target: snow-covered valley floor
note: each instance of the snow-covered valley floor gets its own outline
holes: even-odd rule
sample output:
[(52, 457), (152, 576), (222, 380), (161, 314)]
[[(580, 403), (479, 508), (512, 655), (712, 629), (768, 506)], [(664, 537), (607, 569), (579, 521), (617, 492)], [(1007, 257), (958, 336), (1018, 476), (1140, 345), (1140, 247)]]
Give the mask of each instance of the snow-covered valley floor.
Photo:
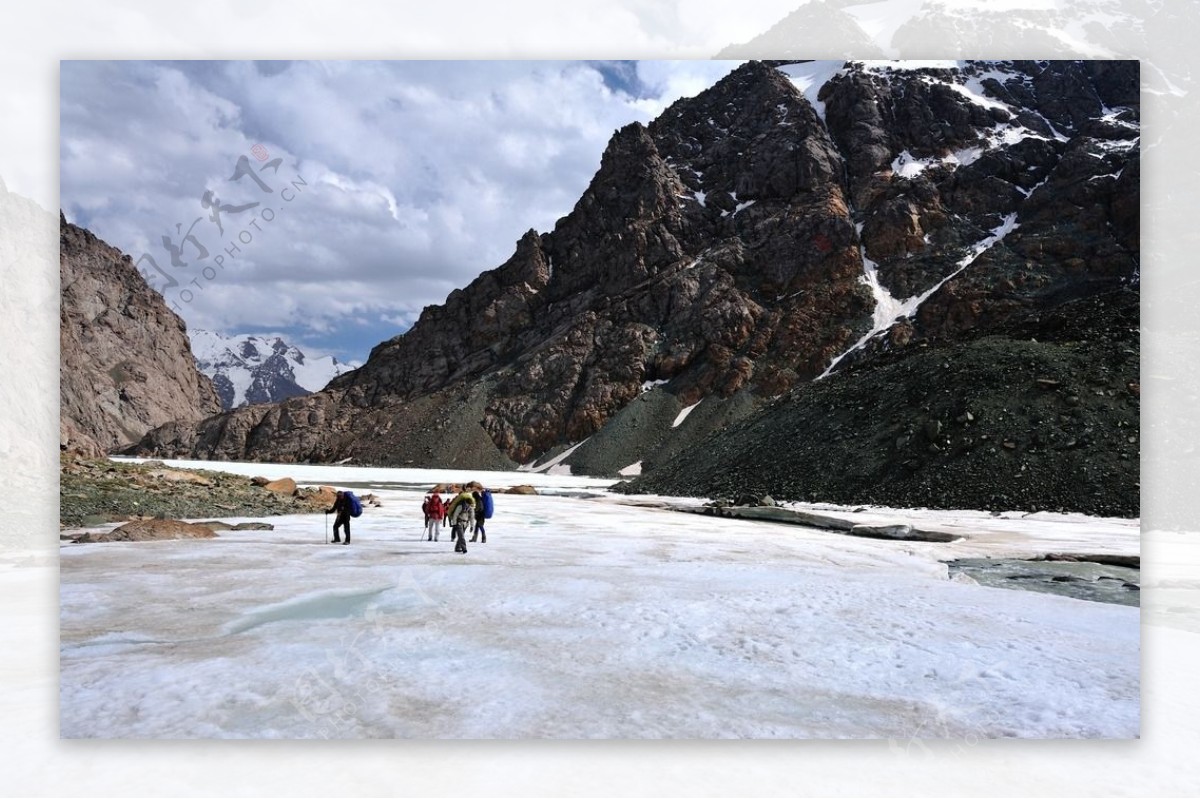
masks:
[[(1022, 551), (1138, 552), (1137, 521), (897, 511), (929, 529), (947, 525), (973, 537), (951, 544), (878, 541), (765, 522), (712, 518), (626, 503), (623, 497), (497, 495), (487, 541), (456, 555), (446, 532), (438, 543), (421, 541), (420, 490), (401, 486), (475, 477), (493, 487), (529, 482), (552, 491), (601, 491), (607, 482), (560, 476), (171, 462), (274, 477), (289, 474), (302, 484), (367, 485), (384, 503), (354, 520), (351, 546), (325, 545), (324, 516), (273, 517), (274, 531), (221, 532), (218, 539), (143, 543), (64, 544), (60, 552), (62, 737), (238, 738), (845, 738), (1136, 737), (1139, 732), (1139, 609), (952, 581), (940, 560), (985, 554), (993, 538), (1004, 554)], [(872, 508), (870, 518), (893, 517)]]

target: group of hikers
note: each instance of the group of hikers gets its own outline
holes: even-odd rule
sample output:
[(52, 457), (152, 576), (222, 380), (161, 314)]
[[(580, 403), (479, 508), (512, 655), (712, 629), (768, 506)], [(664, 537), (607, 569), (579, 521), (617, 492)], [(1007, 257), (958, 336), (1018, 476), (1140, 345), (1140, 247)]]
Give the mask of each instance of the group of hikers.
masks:
[[(465, 535), (469, 529), (472, 534), (471, 543), (478, 541), (486, 543), (485, 521), (492, 517), (494, 507), (491, 492), (476, 481), (462, 486), (435, 486), (425, 498), (422, 505), (425, 523), (426, 541), (438, 541), (440, 530), (443, 526), (450, 526), (456, 552), (466, 553), (467, 549)], [(361, 515), (361, 503), (351, 491), (337, 491), (333, 506), (324, 512), (336, 514), (332, 543), (350, 544), (350, 518)], [(444, 501), (440, 493), (444, 490), (455, 496), (449, 501)]]
[(451, 486), (448, 493), (457, 494), (448, 502), (441, 499), (440, 486), (434, 488), (425, 498), (422, 505), (425, 521), (426, 541), (438, 541), (441, 527), (450, 525), (456, 551), (465, 553), (467, 549), (465, 536), (468, 529), (472, 532), (471, 543), (477, 542), (486, 543), (485, 521), (492, 516), (494, 507), (491, 492), (476, 481), (461, 487)]

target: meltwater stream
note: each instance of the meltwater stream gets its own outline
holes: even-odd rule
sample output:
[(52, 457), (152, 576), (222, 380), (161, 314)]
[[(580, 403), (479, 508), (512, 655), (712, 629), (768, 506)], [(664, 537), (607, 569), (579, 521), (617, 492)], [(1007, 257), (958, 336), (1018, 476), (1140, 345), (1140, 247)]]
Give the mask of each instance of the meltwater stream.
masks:
[(973, 558), (946, 562), (951, 576), (962, 573), (981, 585), (1056, 594), (1084, 600), (1134, 606), (1140, 606), (1140, 568), (1085, 562)]

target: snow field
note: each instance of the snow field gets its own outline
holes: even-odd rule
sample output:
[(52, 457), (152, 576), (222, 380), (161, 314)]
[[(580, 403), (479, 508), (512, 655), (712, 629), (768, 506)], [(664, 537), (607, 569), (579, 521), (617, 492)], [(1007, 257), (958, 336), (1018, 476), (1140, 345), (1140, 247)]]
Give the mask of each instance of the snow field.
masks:
[[(63, 546), (61, 561), (61, 733), (64, 737), (295, 738), (718, 738), (1133, 737), (1139, 732), (1138, 610), (948, 581), (938, 546), (856, 539), (785, 525), (703, 517), (605, 499), (500, 495), (487, 540), (457, 556), (447, 534), (437, 544), (421, 541), (420, 491), (376, 488), (384, 504), (354, 521), (351, 546), (325, 545), (321, 516), (277, 517), (275, 531), (222, 532), (217, 540)], [(346, 470), (305, 466), (322, 474), (315, 482), (337, 483)], [(1053, 540), (1072, 519), (1046, 519)], [(536, 475), (560, 488), (585, 479)], [(398, 470), (374, 470), (381, 485)], [(477, 474), (485, 484), (498, 485), (499, 475)], [(1015, 547), (1021, 536), (1009, 533), (1004, 546)], [(1033, 541), (1040, 522), (1026, 520)], [(450, 479), (431, 471), (424, 482)]]

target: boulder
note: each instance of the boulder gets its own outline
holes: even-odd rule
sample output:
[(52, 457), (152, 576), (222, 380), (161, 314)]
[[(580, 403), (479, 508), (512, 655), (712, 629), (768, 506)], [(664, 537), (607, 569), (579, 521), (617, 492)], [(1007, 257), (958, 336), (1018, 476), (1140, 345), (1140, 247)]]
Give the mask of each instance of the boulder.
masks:
[(234, 526), (226, 522), (217, 520), (207, 520), (194, 523), (210, 528), (215, 531), (218, 530), (227, 530), (234, 529)]
[(296, 492), (297, 488), (296, 482), (291, 477), (285, 477), (265, 483), (262, 487), (270, 491), (288, 495), (292, 495)]
[(265, 486), (272, 481), (268, 478), (261, 476), (256, 476), (251, 478), (251, 484), (255, 486)]
[(253, 530), (274, 530), (274, 525), (262, 522), (243, 522), (233, 525), (231, 529), (236, 531)]
[(298, 490), (297, 496), (300, 500), (322, 509), (330, 508), (336, 500), (336, 489), (324, 485), (316, 488), (308, 487)]
[(77, 539), (77, 543), (90, 543), (123, 541), (136, 542), (198, 538), (214, 538), (218, 535), (207, 525), (188, 523), (171, 519), (150, 519), (131, 522), (106, 533), (86, 533)]
[(527, 495), (537, 495), (538, 493), (534, 487), (530, 485), (516, 485), (518, 486), (513, 486), (507, 489), (504, 493), (510, 494)]
[(327, 486), (321, 486), (313, 497), (321, 504), (326, 504), (331, 507), (337, 498), (337, 490)]
[(193, 472), (168, 468), (152, 470), (148, 473), (150, 477), (171, 482), (183, 482), (207, 486), (212, 486), (212, 481), (208, 478)]

